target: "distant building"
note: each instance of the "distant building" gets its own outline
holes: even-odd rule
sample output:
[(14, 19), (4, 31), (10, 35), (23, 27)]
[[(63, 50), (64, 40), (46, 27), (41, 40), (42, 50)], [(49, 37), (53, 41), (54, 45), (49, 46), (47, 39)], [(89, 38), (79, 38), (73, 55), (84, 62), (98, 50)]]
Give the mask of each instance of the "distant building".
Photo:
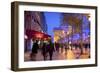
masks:
[(67, 32), (68, 34), (68, 27), (61, 26), (59, 27), (54, 28), (53, 33), (54, 31), (54, 42), (64, 43), (68, 41), (67, 40), (66, 38), (68, 37)]
[(61, 38), (62, 34), (63, 36), (62, 32), (63, 34), (63, 29), (59, 28), (54, 28), (53, 33), (54, 31), (54, 42), (58, 42)]

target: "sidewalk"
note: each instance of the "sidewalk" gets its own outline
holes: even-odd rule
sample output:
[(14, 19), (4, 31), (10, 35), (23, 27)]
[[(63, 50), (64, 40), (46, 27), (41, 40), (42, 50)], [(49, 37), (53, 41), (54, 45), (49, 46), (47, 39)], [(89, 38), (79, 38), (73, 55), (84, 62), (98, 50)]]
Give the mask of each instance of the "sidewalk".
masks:
[[(69, 55), (68, 53), (70, 52), (68, 52), (64, 50), (62, 52), (61, 49), (58, 53), (58, 51), (54, 51), (53, 54), (52, 60), (67, 60), (69, 58), (66, 58), (71, 56), (72, 58), (72, 56), (71, 52)], [(41, 53), (41, 51), (38, 51), (37, 55), (36, 56), (36, 61), (44, 61), (43, 56)], [(29, 51), (25, 53), (24, 57), (24, 61), (31, 61), (30, 55), (31, 53), (31, 51)], [(79, 59), (88, 59), (88, 53), (86, 54), (81, 54)], [(48, 53), (46, 61), (47, 60), (49, 60), (49, 55)], [(75, 55), (73, 55), (74, 58), (71, 59), (76, 59), (75, 56)], [(72, 52), (73, 52), (73, 51), (72, 50)], [(76, 55), (76, 56), (77, 56), (78, 55)]]
[[(61, 52), (59, 52), (55, 51), (54, 53), (53, 51), (53, 55), (52, 59), (55, 60), (62, 60), (67, 59), (65, 53), (65, 51)], [(43, 58), (43, 54), (42, 56), (41, 51), (38, 51), (37, 55), (36, 56), (36, 61), (43, 61), (44, 59)], [(31, 52), (29, 51), (27, 52), (26, 52), (24, 57), (25, 61), (30, 61), (30, 56)], [(47, 60), (49, 60), (49, 53), (47, 56)]]

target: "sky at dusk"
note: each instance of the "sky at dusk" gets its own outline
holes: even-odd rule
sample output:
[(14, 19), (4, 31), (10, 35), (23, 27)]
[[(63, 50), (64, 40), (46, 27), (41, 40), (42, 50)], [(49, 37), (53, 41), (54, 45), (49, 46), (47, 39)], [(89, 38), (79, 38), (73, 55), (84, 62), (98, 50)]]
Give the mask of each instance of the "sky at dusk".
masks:
[[(48, 34), (52, 36), (53, 38), (54, 35), (53, 30), (55, 27), (59, 27), (60, 23), (61, 25), (61, 19), (60, 21), (61, 17), (61, 13), (55, 12), (44, 12), (45, 17), (46, 19), (46, 23), (48, 27)], [(83, 17), (83, 23), (82, 21), (83, 25), (88, 25), (89, 23), (88, 19), (85, 17)], [(90, 30), (88, 29), (84, 29), (83, 32), (85, 32), (86, 35), (84, 36), (85, 38), (88, 34)], [(79, 34), (78, 36), (77, 34), (73, 37), (77, 39), (78, 37), (79, 39)]]
[(59, 27), (60, 23), (61, 19), (60, 21), (61, 13), (53, 12), (44, 12), (45, 17), (46, 19), (46, 23), (48, 27), (47, 26), (48, 30), (48, 34), (52, 36), (54, 36), (53, 30), (55, 27)]

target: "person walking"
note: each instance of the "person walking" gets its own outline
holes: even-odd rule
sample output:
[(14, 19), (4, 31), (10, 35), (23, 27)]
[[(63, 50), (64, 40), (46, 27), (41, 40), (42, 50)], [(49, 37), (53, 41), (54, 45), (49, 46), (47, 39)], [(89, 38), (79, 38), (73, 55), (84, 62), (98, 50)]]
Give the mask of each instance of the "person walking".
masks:
[(35, 61), (36, 59), (36, 55), (38, 51), (39, 48), (38, 41), (37, 39), (35, 43), (33, 43), (31, 56), (31, 60)]
[(50, 39), (48, 46), (49, 58), (51, 60), (52, 60), (54, 49), (54, 45)]
[(46, 43), (43, 43), (43, 45), (41, 49), (42, 51), (42, 53), (44, 60), (47, 60), (47, 50), (46, 45), (47, 47)]

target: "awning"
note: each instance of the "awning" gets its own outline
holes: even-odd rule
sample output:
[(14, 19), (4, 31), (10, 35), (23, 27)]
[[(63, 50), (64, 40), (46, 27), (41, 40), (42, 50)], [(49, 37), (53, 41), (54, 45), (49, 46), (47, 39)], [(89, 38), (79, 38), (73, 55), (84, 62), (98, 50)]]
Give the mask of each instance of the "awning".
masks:
[(38, 38), (43, 39), (46, 38), (44, 39), (51, 38), (51, 36), (42, 32), (37, 31), (33, 30), (26, 30), (25, 36), (26, 34), (28, 38), (29, 39), (34, 38)]

